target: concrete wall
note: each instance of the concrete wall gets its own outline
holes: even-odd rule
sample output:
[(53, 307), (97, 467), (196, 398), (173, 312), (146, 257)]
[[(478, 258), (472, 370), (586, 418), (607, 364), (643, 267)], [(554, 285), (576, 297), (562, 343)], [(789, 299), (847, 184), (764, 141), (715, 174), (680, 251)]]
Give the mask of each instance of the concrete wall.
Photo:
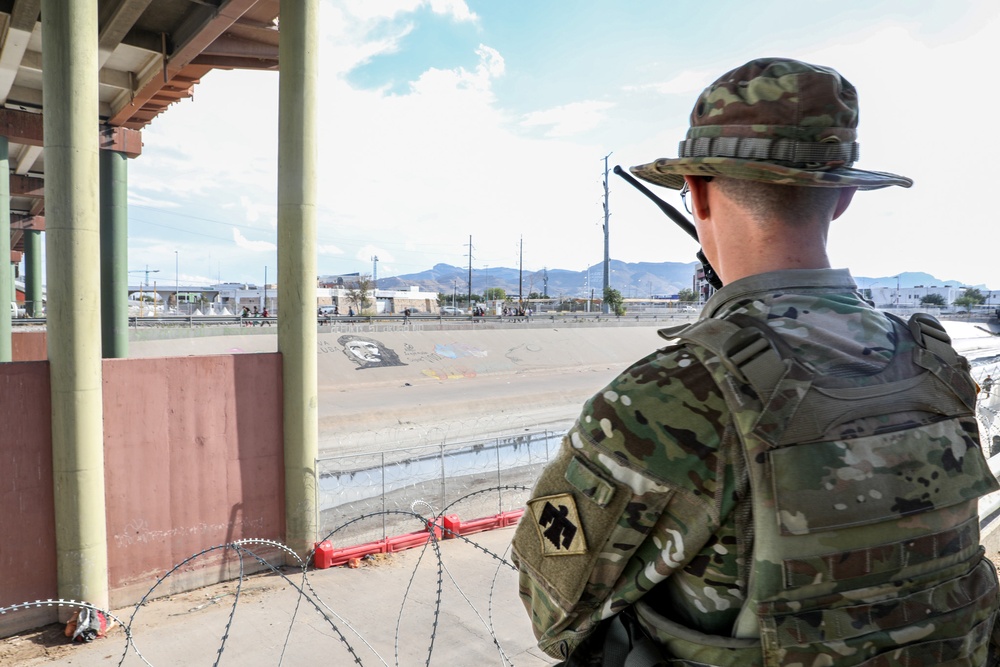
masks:
[[(52, 451), (50, 431), (50, 388), (47, 362), (0, 363), (0, 404), (3, 416), (0, 431), (0, 606), (56, 596), (57, 589), (54, 526)], [(50, 622), (55, 619), (54, 609), (42, 608), (0, 616), (0, 635), (10, 634), (3, 629), (12, 622), (15, 631)]]
[[(103, 361), (107, 520), (111, 598), (112, 608), (137, 602), (157, 579), (176, 564), (206, 548), (249, 537), (284, 541), (284, 510), (280, 354), (259, 354)], [(0, 429), (0, 568), (0, 606), (56, 596), (48, 370), (46, 362), (0, 364), (0, 404), (5, 415), (17, 415)], [(232, 553), (218, 550), (182, 568), (155, 593), (161, 595), (237, 576), (238, 564)], [(55, 620), (54, 609), (44, 608), (37, 612), (0, 616), (0, 636)], [(275, 552), (256, 548), (252, 549), (269, 557)], [(252, 572), (256, 563), (246, 562)]]
[[(280, 356), (275, 354), (104, 361), (105, 439), (110, 581), (112, 607), (130, 603), (146, 592), (155, 576), (203, 549), (249, 537), (282, 540), (284, 533), (284, 510)], [(201, 575), (188, 573), (171, 581), (168, 592), (225, 578), (221, 569), (236, 562), (221, 551), (200, 560), (195, 568)]]
[(46, 333), (43, 329), (39, 331), (15, 331), (12, 335), (12, 361), (38, 361), (47, 359)]

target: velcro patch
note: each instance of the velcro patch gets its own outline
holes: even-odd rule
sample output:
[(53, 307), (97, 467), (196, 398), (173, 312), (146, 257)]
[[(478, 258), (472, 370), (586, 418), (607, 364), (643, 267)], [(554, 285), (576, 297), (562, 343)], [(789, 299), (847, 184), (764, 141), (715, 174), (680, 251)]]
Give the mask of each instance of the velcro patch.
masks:
[(572, 494), (560, 494), (533, 499), (527, 503), (538, 532), (543, 556), (576, 555), (586, 553), (587, 549), (586, 541), (575, 502)]

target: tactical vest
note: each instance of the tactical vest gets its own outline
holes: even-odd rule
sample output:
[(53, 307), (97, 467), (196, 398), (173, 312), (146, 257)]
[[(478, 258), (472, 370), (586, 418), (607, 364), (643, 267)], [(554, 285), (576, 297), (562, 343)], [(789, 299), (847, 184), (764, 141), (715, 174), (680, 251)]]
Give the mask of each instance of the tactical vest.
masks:
[(876, 375), (837, 377), (818, 374), (764, 323), (744, 315), (703, 320), (675, 334), (710, 372), (723, 394), (741, 439), (749, 485), (751, 516), (740, 529), (752, 533), (752, 559), (746, 584), (747, 595), (731, 638), (706, 635), (665, 618), (640, 600), (634, 610), (642, 626), (671, 658), (667, 664), (703, 667), (801, 667), (978, 666), (985, 664), (998, 598), (997, 573), (979, 543), (978, 497), (999, 488), (981, 452), (975, 412), (976, 389), (965, 359), (956, 354), (944, 329), (934, 318), (918, 313), (907, 323), (892, 317), (898, 347), (889, 364)]

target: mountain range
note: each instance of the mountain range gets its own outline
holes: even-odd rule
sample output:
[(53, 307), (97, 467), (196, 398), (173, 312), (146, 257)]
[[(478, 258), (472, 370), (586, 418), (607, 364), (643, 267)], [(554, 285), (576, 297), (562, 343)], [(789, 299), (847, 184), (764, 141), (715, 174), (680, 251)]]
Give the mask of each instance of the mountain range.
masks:
[[(508, 295), (522, 294), (526, 297), (533, 292), (554, 297), (587, 297), (592, 290), (595, 296), (600, 296), (603, 284), (602, 264), (596, 264), (586, 270), (544, 269), (540, 271), (520, 271), (516, 268), (494, 267), (472, 270), (472, 293), (482, 294), (486, 288), (503, 288)], [(611, 286), (620, 291), (625, 298), (638, 298), (653, 295), (673, 296), (685, 288), (692, 288), (693, 278), (699, 263), (662, 262), (658, 263), (644, 262), (632, 263), (610, 260)], [(420, 272), (378, 279), (378, 289), (407, 289), (412, 286), (419, 286), (421, 290), (450, 294), (454, 292), (460, 295), (468, 292), (469, 268), (439, 263), (430, 269)], [(943, 280), (924, 272), (904, 272), (896, 276), (854, 277), (860, 287), (883, 286), (901, 287), (934, 286), (964, 286), (964, 282), (956, 280)], [(969, 285), (983, 289), (985, 285)]]

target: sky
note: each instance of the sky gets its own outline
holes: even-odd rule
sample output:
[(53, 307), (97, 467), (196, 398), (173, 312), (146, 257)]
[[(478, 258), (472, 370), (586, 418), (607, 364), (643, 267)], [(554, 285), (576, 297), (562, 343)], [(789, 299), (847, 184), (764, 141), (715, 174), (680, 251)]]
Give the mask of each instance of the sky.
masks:
[[(468, 267), (478, 272), (493, 266), (582, 270), (604, 259), (603, 167), (630, 166), (675, 156), (697, 94), (719, 75), (756, 57), (785, 56), (833, 67), (857, 87), (861, 106), (858, 168), (899, 173), (914, 178), (915, 186), (860, 193), (831, 230), (828, 253), (834, 266), (851, 268), (856, 276), (886, 276), (922, 270), (939, 278), (1000, 288), (995, 174), (1000, 138), (994, 127), (991, 87), (1000, 43), (1000, 4), (989, 1), (881, 0), (630, 1), (570, 0), (321, 0), (317, 268), (321, 275), (361, 272), (382, 277), (419, 272), (439, 263)], [(276, 217), (278, 72), (214, 71), (196, 86), (193, 99), (178, 102), (143, 130), (143, 154), (129, 164), (129, 265), (133, 285), (146, 277), (163, 283), (276, 282)], [(610, 257), (627, 262), (693, 261), (697, 246), (636, 190), (612, 173), (610, 180)], [(662, 198), (680, 205), (676, 191), (653, 187)]]

